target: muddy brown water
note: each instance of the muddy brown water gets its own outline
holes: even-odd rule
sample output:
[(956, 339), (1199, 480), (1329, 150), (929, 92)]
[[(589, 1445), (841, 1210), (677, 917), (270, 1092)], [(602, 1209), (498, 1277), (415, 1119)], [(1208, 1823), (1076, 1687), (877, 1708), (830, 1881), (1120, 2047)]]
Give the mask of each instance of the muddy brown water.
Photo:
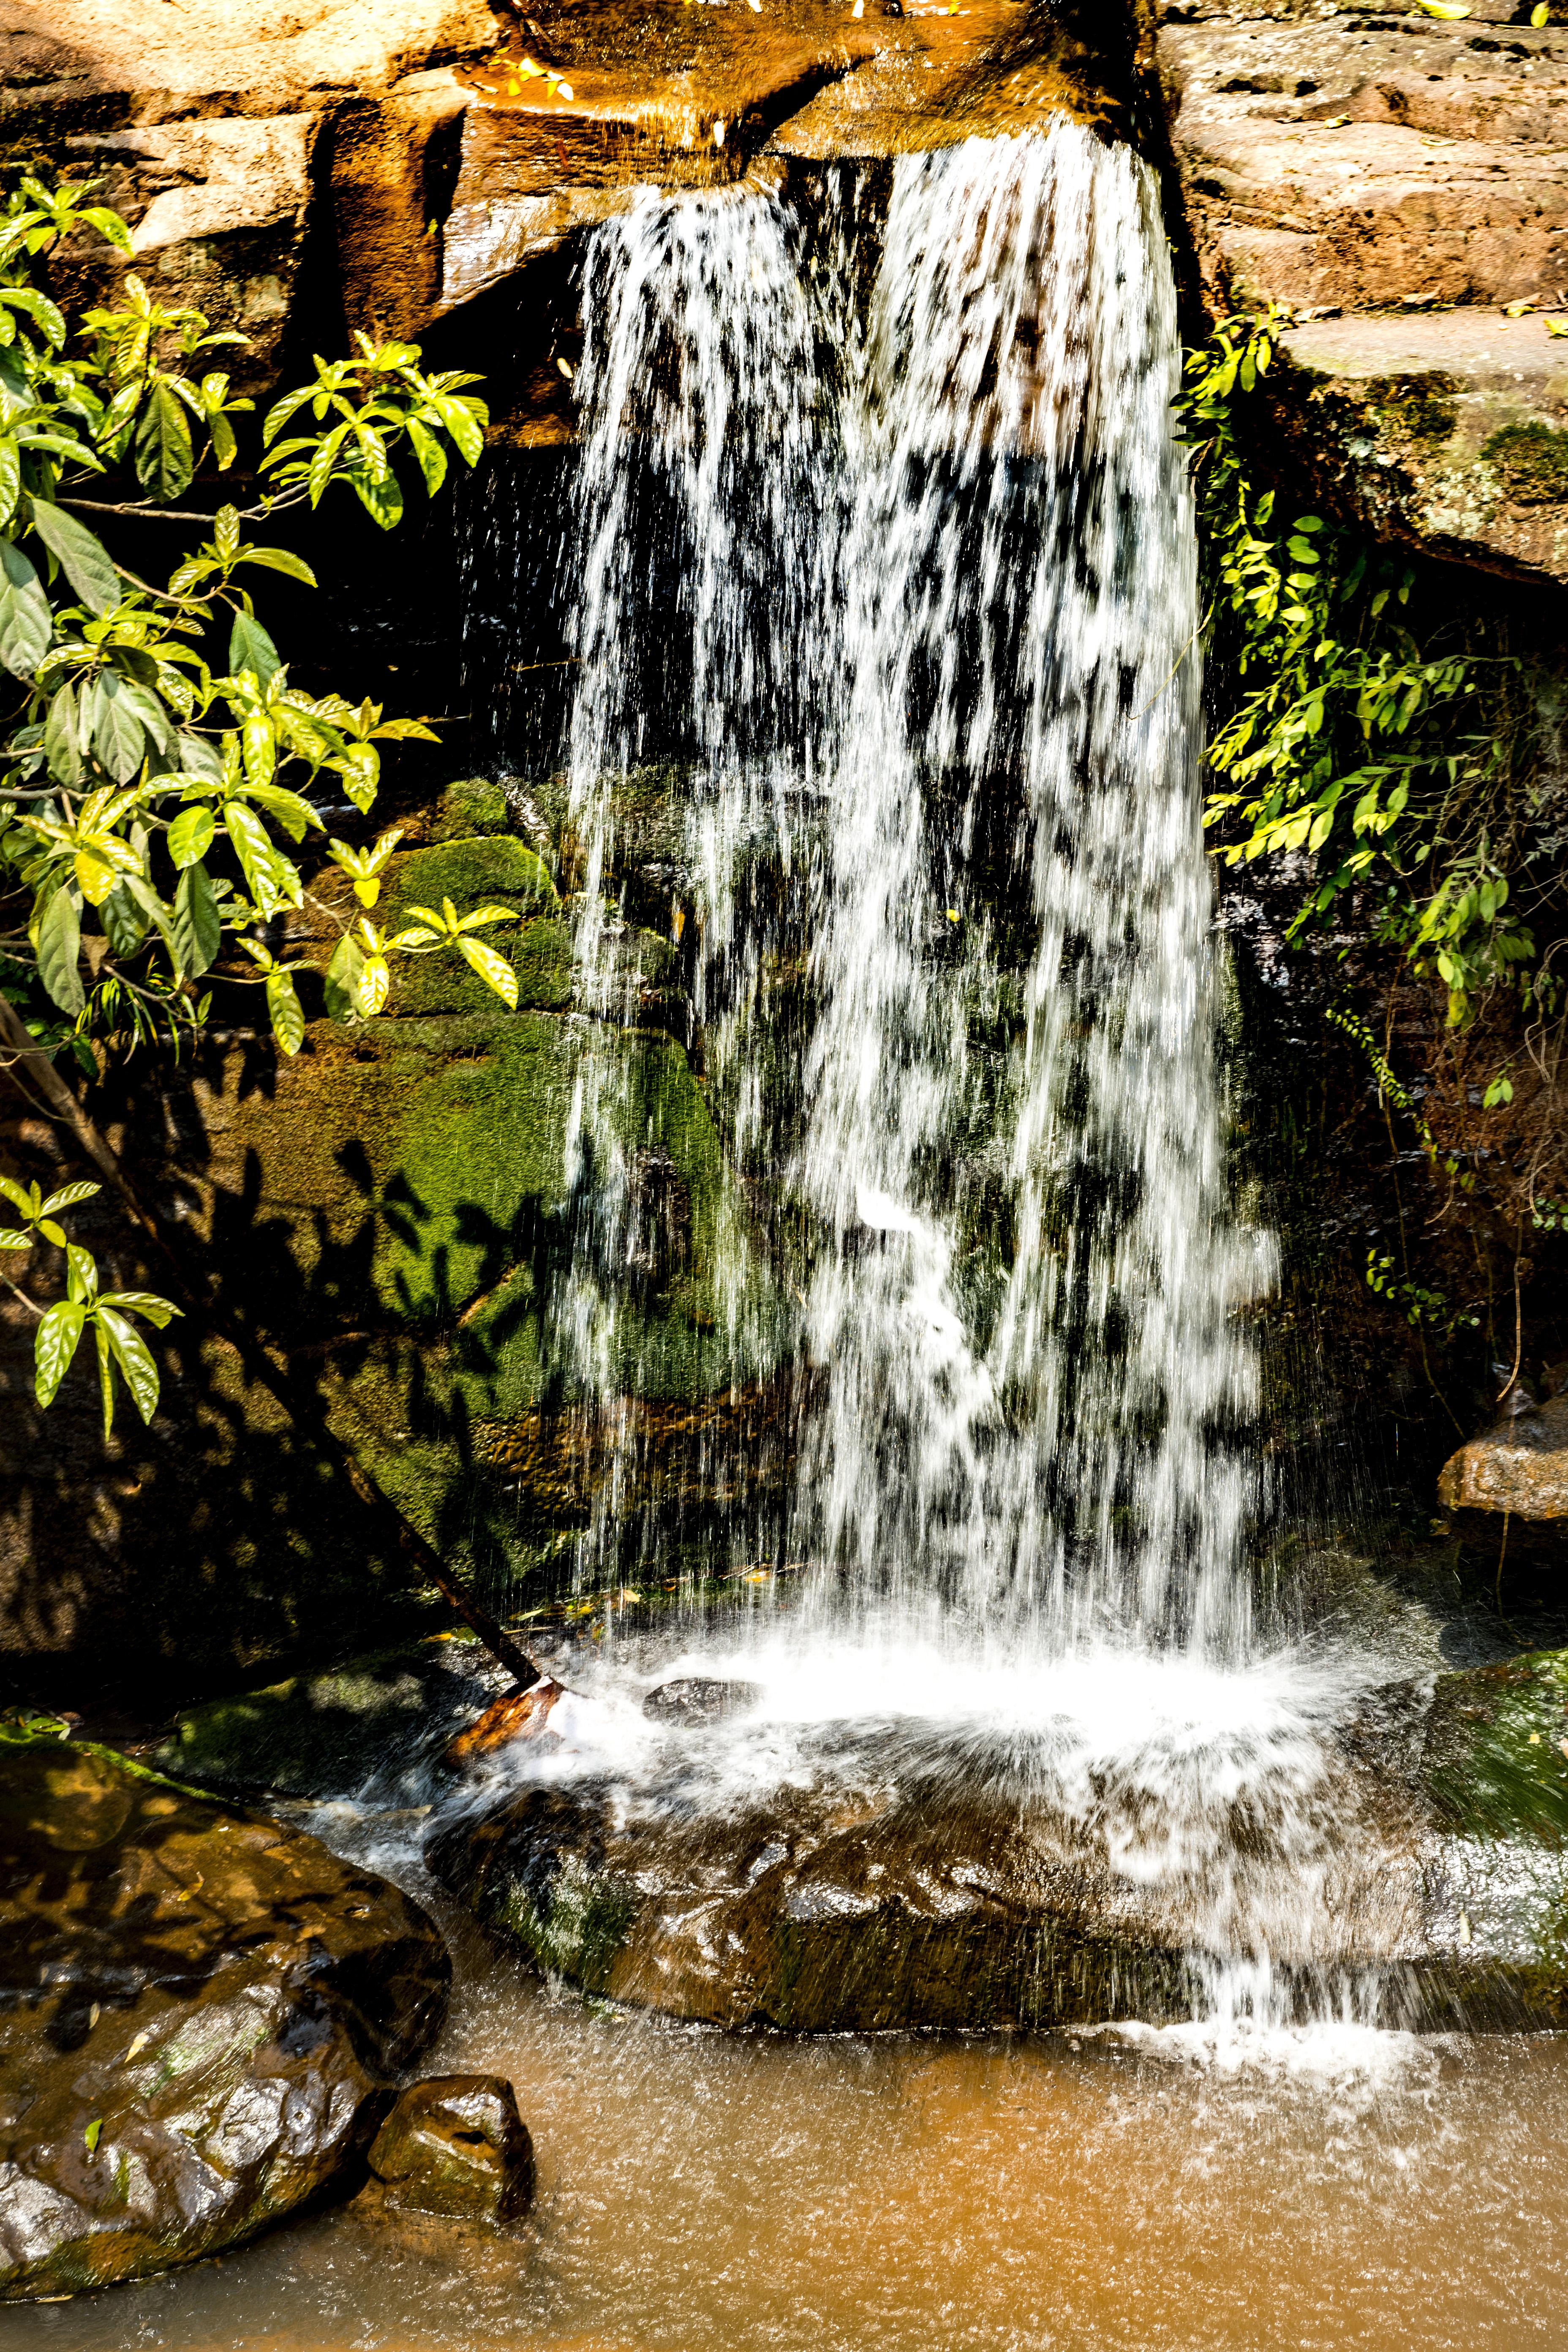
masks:
[(736, 2039), (592, 2010), (547, 1990), (460, 1932), (458, 1992), (446, 2036), (425, 2069), (493, 2068), (511, 2077), (539, 2147), (542, 2197), (532, 2223), (507, 2239), (429, 2225), (424, 2240), (395, 2236), (346, 2210), (291, 2227), (213, 2263), (92, 2298), (0, 2312), (0, 2352), (1320, 2352), (1568, 2346), (1568, 2037), (1425, 2042), (1349, 2030), (1269, 2038), (1241, 2060), (1194, 2033), (963, 2039)]

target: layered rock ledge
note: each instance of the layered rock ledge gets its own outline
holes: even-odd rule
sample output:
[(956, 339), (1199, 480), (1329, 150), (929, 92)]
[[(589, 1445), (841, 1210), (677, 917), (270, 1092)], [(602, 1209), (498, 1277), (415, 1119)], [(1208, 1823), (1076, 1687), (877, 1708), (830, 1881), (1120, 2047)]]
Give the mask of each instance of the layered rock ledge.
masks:
[(1568, 298), (1568, 27), (1530, 26), (1506, 0), (1480, 0), (1462, 23), (1299, 0), (1222, 9), (1205, 0), (1166, 0), (1156, 51), (1174, 157), (1205, 293), (1215, 308), (1289, 305), (1298, 323), (1283, 345), (1290, 364), (1275, 391), (1276, 412), (1318, 488), (1375, 530), (1501, 571), (1568, 578), (1568, 371), (1542, 316), (1507, 316), (1510, 304), (1557, 314)]

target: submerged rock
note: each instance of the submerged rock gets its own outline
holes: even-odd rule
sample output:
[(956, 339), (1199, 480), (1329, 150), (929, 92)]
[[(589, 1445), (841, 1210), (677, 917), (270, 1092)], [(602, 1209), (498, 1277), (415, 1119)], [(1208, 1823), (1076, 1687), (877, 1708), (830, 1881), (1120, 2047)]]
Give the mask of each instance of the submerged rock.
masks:
[(396, 2208), (453, 2218), (506, 2222), (521, 2218), (533, 2200), (534, 2152), (510, 2083), (496, 2075), (458, 2074), (427, 2079), (403, 2091), (380, 2129), (368, 2154), (372, 2179), (366, 2197)]
[(315, 1840), (181, 1788), (103, 1749), (41, 1740), (0, 1742), (0, 2299), (67, 2294), (194, 2261), (247, 2238), (352, 2176), (387, 2101), (384, 2084), (428, 2046), (445, 2014), (450, 1966), (443, 1939), (425, 1913), (384, 1880), (337, 1860)]

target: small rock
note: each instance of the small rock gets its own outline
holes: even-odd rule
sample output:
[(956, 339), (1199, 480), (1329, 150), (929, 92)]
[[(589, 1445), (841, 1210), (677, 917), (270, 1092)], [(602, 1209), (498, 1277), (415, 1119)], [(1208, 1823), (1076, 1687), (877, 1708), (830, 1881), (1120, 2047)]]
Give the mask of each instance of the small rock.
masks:
[(762, 1686), (750, 1682), (717, 1678), (691, 1677), (668, 1681), (647, 1693), (643, 1701), (642, 1713), (651, 1721), (690, 1726), (720, 1720), (754, 1705), (762, 1696)]
[(453, 2218), (508, 2222), (522, 2217), (533, 2200), (535, 2173), (532, 2146), (510, 2083), (494, 2075), (456, 2074), (425, 2080), (404, 2091), (384, 2121), (370, 2150), (371, 2194), (390, 2206)]
[(1437, 1482), (1438, 1500), (1447, 1510), (1508, 1514), (1526, 1521), (1555, 1521), (1568, 1518), (1568, 1395), (1559, 1391), (1538, 1408), (1498, 1422), (1456, 1452), (1444, 1465)]

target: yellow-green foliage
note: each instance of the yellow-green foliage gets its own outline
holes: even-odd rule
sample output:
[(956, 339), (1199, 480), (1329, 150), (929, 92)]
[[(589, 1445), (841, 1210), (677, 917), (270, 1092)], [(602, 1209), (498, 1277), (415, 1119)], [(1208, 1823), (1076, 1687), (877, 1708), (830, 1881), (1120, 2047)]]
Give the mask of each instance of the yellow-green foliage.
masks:
[(1206, 814), (1228, 864), (1306, 851), (1311, 874), (1296, 928), (1328, 914), (1345, 891), (1358, 887), (1373, 935), (1401, 946), (1417, 971), (1434, 970), (1447, 986), (1449, 1023), (1463, 1025), (1481, 992), (1500, 981), (1521, 982), (1528, 996), (1538, 945), (1519, 909), (1517, 886), (1535, 806), (1520, 663), (1461, 622), (1423, 646), (1409, 625), (1415, 572), (1404, 555), (1313, 513), (1295, 513), (1253, 478), (1237, 426), (1269, 365), (1286, 314), (1275, 310), (1219, 321), (1209, 344), (1188, 354), (1181, 407), (1193, 461), (1211, 601), (1206, 623), (1217, 676), (1234, 677), (1236, 692), (1215, 724), (1208, 759), (1216, 783)]

